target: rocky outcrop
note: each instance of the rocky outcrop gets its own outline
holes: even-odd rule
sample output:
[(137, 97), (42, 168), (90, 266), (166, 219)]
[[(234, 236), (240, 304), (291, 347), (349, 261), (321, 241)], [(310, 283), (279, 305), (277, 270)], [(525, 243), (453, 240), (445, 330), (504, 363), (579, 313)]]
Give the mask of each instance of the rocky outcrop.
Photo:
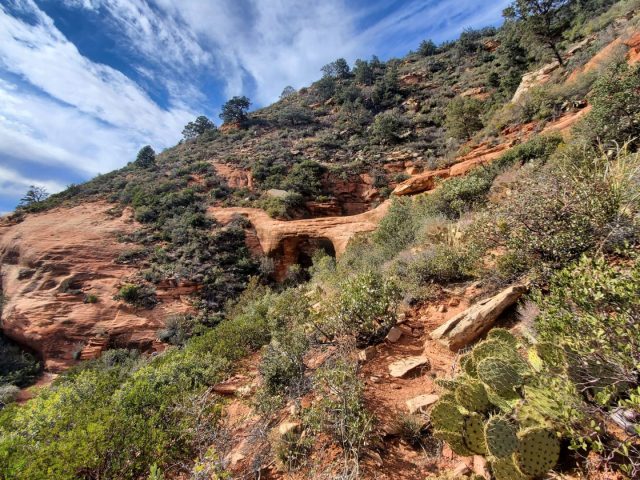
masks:
[(213, 163), (214, 168), (218, 176), (222, 177), (226, 182), (229, 187), (238, 189), (243, 188), (247, 188), (250, 190), (254, 190), (254, 184), (252, 175), (250, 171), (244, 170), (228, 164), (218, 163)]
[(548, 133), (557, 132), (565, 134), (592, 109), (590, 105), (586, 107), (566, 114), (554, 121), (548, 123), (542, 129), (534, 122), (507, 129), (502, 132), (502, 140), (500, 144), (482, 143), (472, 148), (470, 152), (457, 158), (453, 165), (445, 169), (427, 171), (413, 176), (397, 185), (392, 193), (397, 196), (413, 195), (434, 189), (440, 179), (465, 175), (471, 170), (479, 166), (488, 164), (502, 155), (516, 145), (529, 139), (536, 133)]
[(456, 351), (467, 346), (475, 341), (492, 327), (500, 315), (509, 307), (515, 304), (526, 291), (526, 286), (516, 285), (508, 288), (496, 295), (475, 304), (466, 310), (455, 316), (439, 327), (430, 334), (431, 339), (436, 340), (451, 350)]
[(373, 231), (388, 209), (389, 203), (385, 202), (374, 209), (367, 212), (351, 216), (329, 217), (288, 221), (275, 220), (262, 210), (255, 208), (231, 208), (213, 207), (209, 209), (209, 214), (222, 224), (227, 224), (237, 215), (241, 215), (249, 220), (259, 242), (262, 253), (272, 257), (277, 262), (276, 269), (276, 278), (282, 279), (289, 265), (298, 263), (300, 243), (312, 239), (330, 242), (333, 252), (339, 257), (345, 250), (350, 240), (356, 235), (360, 233)]
[(340, 209), (339, 215), (356, 215), (365, 212), (370, 209), (373, 202), (379, 198), (379, 191), (374, 185), (374, 180), (372, 176), (366, 173), (358, 175), (352, 175), (347, 178), (342, 178), (327, 172), (322, 179), (323, 190), (333, 196)]
[(635, 64), (640, 62), (640, 32), (637, 32), (624, 42), (629, 49), (627, 56), (627, 60), (629, 64)]
[[(129, 210), (116, 217), (108, 213), (112, 206), (106, 203), (88, 203), (71, 208), (57, 208), (44, 213), (30, 214), (21, 223), (0, 225), (1, 286), (5, 301), (2, 317), (2, 330), (8, 337), (36, 352), (43, 359), (48, 370), (58, 371), (73, 363), (73, 354), (79, 352), (83, 358), (95, 357), (108, 346), (130, 347), (148, 351), (158, 347), (155, 341), (156, 332), (169, 312), (182, 311), (190, 307), (178, 296), (170, 295), (173, 286), (158, 287), (158, 295), (167, 297), (153, 310), (136, 309), (112, 299), (123, 281), (137, 272), (136, 266), (116, 264), (115, 260), (119, 254), (131, 247), (117, 240), (118, 234), (130, 232), (137, 228)], [(85, 302), (85, 296), (90, 294), (98, 300), (94, 303)]]
[(521, 82), (512, 99), (512, 103), (518, 103), (522, 98), (531, 88), (545, 84), (550, 80), (553, 73), (560, 68), (560, 64), (557, 60), (541, 67), (539, 70), (523, 75)]

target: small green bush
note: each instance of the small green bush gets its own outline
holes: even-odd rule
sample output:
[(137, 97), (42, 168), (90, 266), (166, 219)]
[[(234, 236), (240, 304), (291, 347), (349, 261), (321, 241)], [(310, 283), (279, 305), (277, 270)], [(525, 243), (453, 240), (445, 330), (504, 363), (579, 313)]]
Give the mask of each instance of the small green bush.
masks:
[(98, 298), (95, 294), (86, 294), (83, 300), (84, 303), (93, 304), (97, 303), (99, 299)]
[(8, 384), (0, 384), (0, 410), (15, 401), (19, 394), (20, 390), (17, 386)]
[(381, 144), (393, 144), (401, 142), (411, 125), (411, 121), (395, 109), (394, 111), (381, 113), (376, 116), (370, 131), (371, 139)]
[(414, 282), (418, 284), (423, 284), (429, 282), (448, 283), (468, 279), (471, 275), (475, 262), (476, 258), (469, 249), (462, 246), (451, 246), (444, 244), (438, 244), (416, 255), (409, 260), (406, 269), (408, 277)]
[(356, 365), (340, 357), (317, 371), (314, 377), (314, 384), (319, 400), (307, 414), (306, 421), (315, 431), (323, 431), (331, 435), (341, 445), (347, 458), (357, 461), (366, 445), (373, 429), (374, 420), (371, 414), (366, 410), (363, 400), (363, 386), (357, 375)]
[(345, 334), (354, 336), (358, 346), (364, 346), (382, 340), (395, 321), (396, 310), (400, 299), (400, 291), (393, 280), (386, 278), (380, 273), (372, 271), (367, 271), (357, 274), (338, 283), (335, 297), (328, 301), (323, 302), (324, 310), (321, 316), (327, 327), (336, 335)]
[(156, 305), (157, 301), (154, 289), (146, 285), (132, 284), (125, 284), (120, 288), (118, 292), (114, 297), (114, 299), (124, 301), (129, 304), (145, 308), (151, 308)]

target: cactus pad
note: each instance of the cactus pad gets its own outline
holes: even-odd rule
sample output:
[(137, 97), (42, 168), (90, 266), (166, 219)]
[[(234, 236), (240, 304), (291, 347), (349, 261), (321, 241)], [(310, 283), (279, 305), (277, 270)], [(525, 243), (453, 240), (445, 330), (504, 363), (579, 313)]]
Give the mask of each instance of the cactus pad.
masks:
[(517, 449), (518, 443), (518, 439), (516, 435), (516, 430), (514, 426), (504, 418), (498, 416), (494, 416), (485, 424), (484, 432), (487, 450), (492, 455), (497, 458), (505, 458), (511, 455)]
[(505, 398), (511, 398), (516, 388), (521, 386), (523, 382), (520, 372), (509, 362), (501, 358), (489, 357), (479, 362), (477, 366), (478, 378), (499, 395)]
[(519, 444), (515, 456), (516, 463), (520, 471), (527, 475), (535, 477), (542, 477), (555, 466), (558, 461), (560, 453), (560, 444), (555, 434), (546, 428), (535, 427), (526, 430), (520, 434)]
[(440, 439), (446, 442), (455, 453), (462, 456), (473, 456), (474, 452), (469, 449), (466, 445), (463, 438), (462, 434), (444, 431), (435, 430), (433, 434), (435, 437)]
[(516, 392), (507, 392), (500, 394), (490, 388), (486, 388), (488, 398), (490, 402), (501, 410), (505, 412), (511, 412), (518, 404), (521, 400), (520, 395)]
[(476, 413), (473, 413), (465, 419), (464, 432), (463, 436), (466, 446), (472, 451), (477, 454), (485, 454), (487, 453), (484, 435), (484, 424), (482, 416)]
[(545, 366), (544, 362), (540, 356), (535, 348), (528, 349), (527, 355), (529, 363), (536, 372), (541, 372)]
[(496, 459), (490, 463), (492, 473), (496, 480), (525, 480), (530, 478), (519, 471), (511, 456), (506, 458)]
[(463, 372), (467, 375), (471, 377), (477, 377), (477, 371), (476, 373), (475, 363), (471, 354), (472, 353), (467, 353), (460, 356), (459, 361), (460, 366)]
[(433, 429), (439, 431), (455, 433), (462, 433), (464, 426), (464, 416), (459, 410), (456, 404), (450, 401), (440, 399), (433, 407), (430, 414), (430, 419)]
[(441, 379), (441, 378), (435, 380), (436, 385), (446, 390), (452, 391), (452, 392), (456, 390), (456, 389), (460, 384), (460, 382), (456, 380), (450, 379)]
[(470, 380), (460, 384), (455, 391), (456, 402), (469, 411), (483, 413), (487, 411), (491, 406), (484, 386), (480, 381), (473, 379), (468, 379)]
[(515, 349), (517, 346), (517, 340), (515, 336), (510, 332), (506, 329), (502, 328), (495, 328), (490, 330), (487, 335), (487, 339), (498, 340), (503, 342)]
[(476, 365), (485, 358), (493, 357), (502, 358), (512, 358), (518, 356), (516, 349), (509, 344), (497, 339), (488, 339), (478, 344), (473, 350), (471, 354)]

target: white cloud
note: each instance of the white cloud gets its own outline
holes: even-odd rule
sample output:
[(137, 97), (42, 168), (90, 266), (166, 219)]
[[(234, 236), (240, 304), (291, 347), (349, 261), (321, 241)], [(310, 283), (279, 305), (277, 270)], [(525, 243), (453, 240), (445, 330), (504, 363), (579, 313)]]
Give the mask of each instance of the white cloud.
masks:
[(162, 109), (136, 84), (119, 71), (105, 65), (94, 63), (80, 54), (75, 46), (58, 31), (50, 18), (29, 0), (24, 0), (23, 5), (31, 5), (36, 22), (28, 23), (10, 15), (0, 6), (0, 64), (4, 69), (20, 76), (53, 98), (70, 105), (79, 111), (118, 128), (131, 129), (152, 142), (165, 144), (177, 138), (181, 128), (193, 115), (182, 104), (168, 111)]
[(138, 133), (105, 124), (98, 119), (82, 112), (72, 106), (58, 102), (44, 95), (32, 93), (9, 81), (4, 81), (0, 78), (0, 159), (2, 155), (32, 163), (38, 163), (70, 170), (75, 170), (89, 176), (101, 172), (106, 172), (119, 167), (132, 159), (132, 154), (144, 141)]
[(33, 185), (45, 187), (49, 193), (56, 193), (66, 188), (61, 183), (53, 181), (44, 181), (24, 176), (14, 170), (1, 166), (0, 167), (0, 190), (3, 195), (12, 196), (22, 196), (30, 186)]
[[(168, 109), (161, 108), (134, 82), (117, 70), (91, 61), (79, 53), (78, 49), (61, 34), (51, 19), (30, 0), (23, 0), (15, 4), (21, 11), (29, 14), (29, 22), (13, 16), (0, 4), (0, 165), (12, 159), (50, 166), (58, 165), (61, 171), (74, 171), (86, 178), (100, 172), (106, 172), (122, 166), (132, 159), (137, 149), (148, 143), (160, 150), (178, 141), (182, 127), (196, 115), (177, 98)], [(0, 175), (0, 194), (7, 196), (34, 182), (33, 178), (20, 178), (20, 173), (13, 170), (9, 179), (6, 165)], [(43, 182), (52, 191), (60, 190), (62, 186), (54, 182)]]
[[(153, 62), (169, 61), (173, 70), (197, 66), (208, 71), (212, 77), (223, 82), (226, 96), (248, 94), (261, 106), (276, 100), (285, 85), (302, 87), (319, 78), (321, 66), (341, 56), (351, 60), (360, 57), (367, 57), (382, 50), (401, 54), (416, 45), (416, 38), (450, 38), (467, 26), (479, 27), (496, 20), (509, 1), (502, 0), (478, 9), (478, 2), (469, 0), (457, 1), (449, 0), (435, 1), (415, 0), (406, 2), (362, 31), (358, 26), (362, 19), (380, 13), (380, 8), (388, 6), (385, 2), (374, 2), (366, 8), (356, 11), (344, 0), (326, 0), (322, 2), (309, 2), (305, 0), (220, 0), (213, 2), (193, 0), (91, 0), (90, 9), (98, 4), (108, 13), (120, 32), (130, 40), (126, 44)], [(388, 38), (401, 37), (401, 44), (387, 45)]]

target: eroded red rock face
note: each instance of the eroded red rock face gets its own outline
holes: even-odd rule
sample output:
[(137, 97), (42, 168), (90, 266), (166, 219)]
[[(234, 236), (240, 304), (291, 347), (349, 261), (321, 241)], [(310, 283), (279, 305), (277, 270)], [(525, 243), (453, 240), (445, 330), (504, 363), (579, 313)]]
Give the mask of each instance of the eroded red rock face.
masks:
[[(163, 320), (170, 312), (183, 311), (189, 307), (183, 296), (193, 291), (193, 286), (164, 285), (158, 288), (159, 305), (152, 310), (138, 309), (114, 300), (113, 296), (124, 282), (138, 270), (134, 265), (121, 265), (114, 262), (118, 255), (132, 246), (117, 241), (118, 234), (132, 231), (137, 228), (129, 210), (114, 218), (106, 212), (113, 206), (106, 203), (88, 203), (71, 208), (59, 208), (44, 213), (28, 215), (21, 223), (0, 225), (1, 286), (5, 301), (2, 317), (2, 329), (7, 336), (37, 352), (43, 359), (48, 370), (58, 371), (73, 363), (73, 352), (85, 349), (83, 357), (100, 355), (97, 346), (130, 347), (148, 351), (163, 347), (155, 341), (156, 332), (163, 324)], [(83, 303), (87, 294), (96, 295), (97, 303)]]

